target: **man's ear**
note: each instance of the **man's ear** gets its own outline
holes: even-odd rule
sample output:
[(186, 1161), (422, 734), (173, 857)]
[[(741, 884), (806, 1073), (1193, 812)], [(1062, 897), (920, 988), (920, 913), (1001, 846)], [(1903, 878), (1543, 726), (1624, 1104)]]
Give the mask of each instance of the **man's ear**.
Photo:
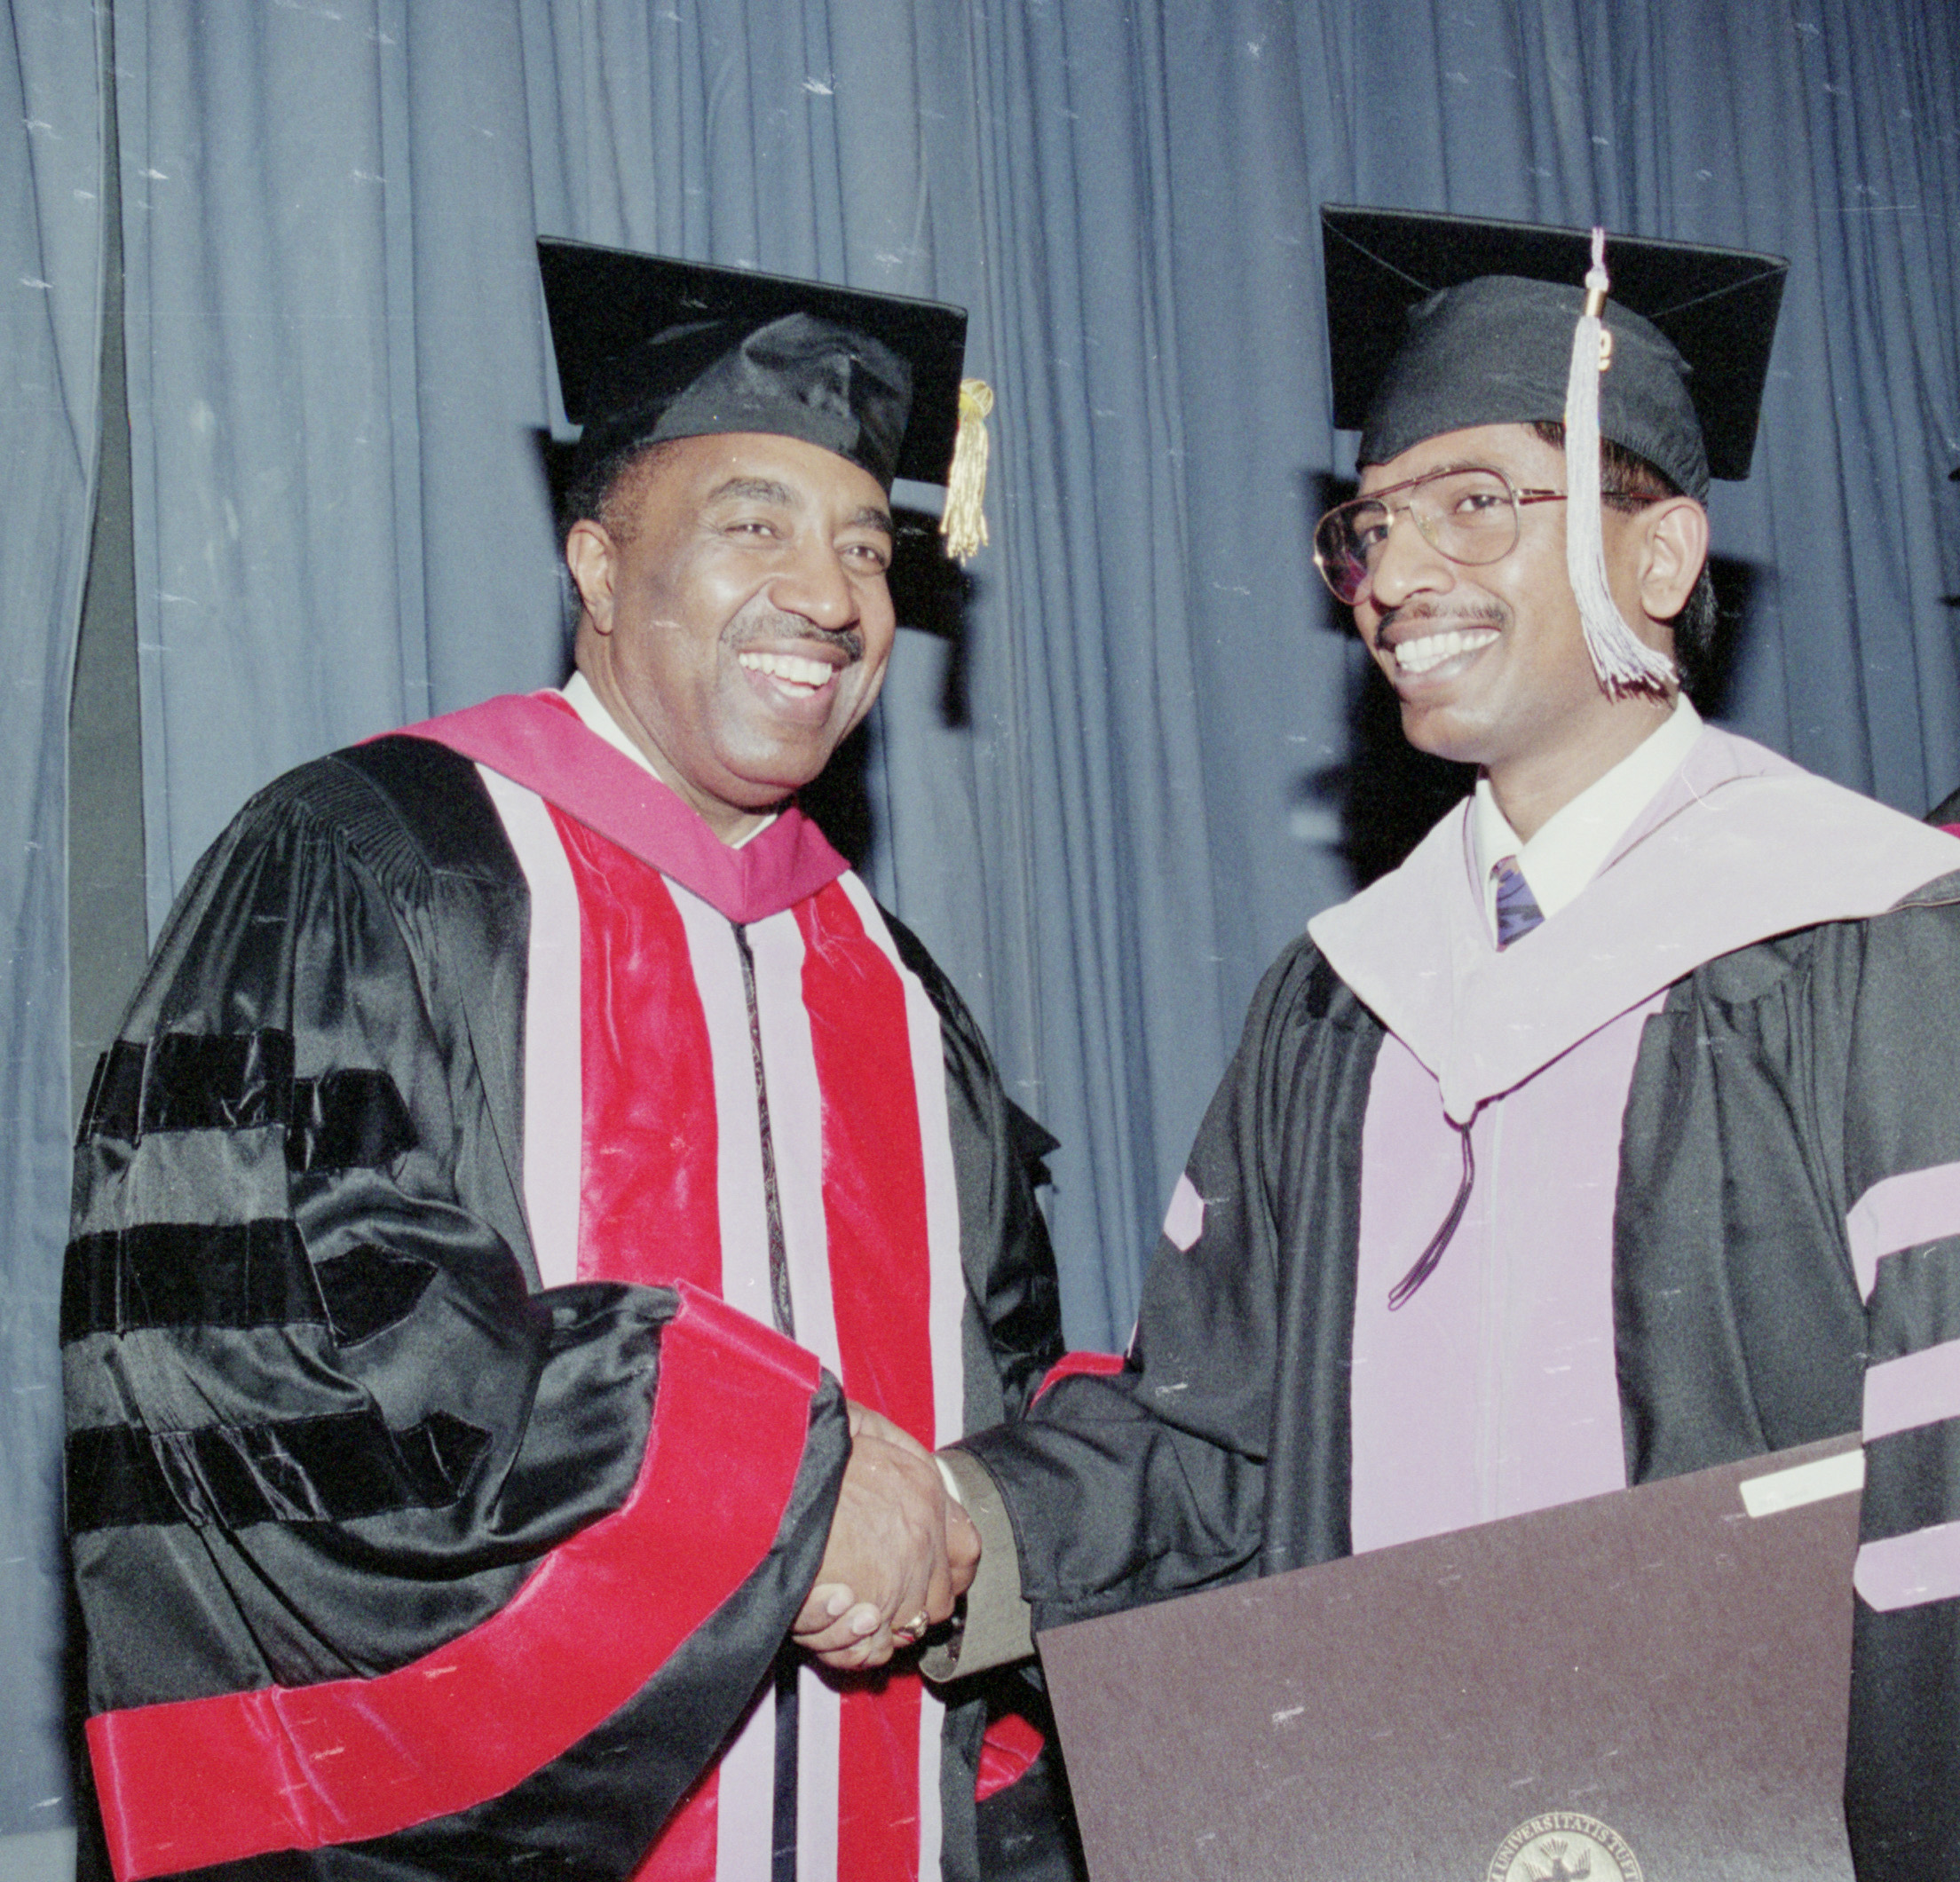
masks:
[(584, 617), (596, 631), (605, 635), (612, 632), (617, 553), (615, 543), (602, 525), (594, 519), (582, 518), (573, 524), (567, 534), (565, 550), (566, 565), (581, 598)]
[(1707, 515), (1702, 505), (1685, 495), (1654, 503), (1639, 513), (1640, 551), (1638, 573), (1639, 591), (1643, 612), (1656, 622), (1672, 622), (1684, 607), (1707, 560), (1710, 535)]

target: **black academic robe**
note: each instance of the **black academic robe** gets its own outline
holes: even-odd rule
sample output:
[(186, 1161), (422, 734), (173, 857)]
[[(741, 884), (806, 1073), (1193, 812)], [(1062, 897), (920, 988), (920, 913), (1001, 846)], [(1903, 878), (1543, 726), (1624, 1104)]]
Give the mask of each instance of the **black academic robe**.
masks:
[[(1859, 1429), (1867, 1372), (1910, 1355), (1951, 1372), (1960, 1318), (1960, 877), (1941, 876), (1877, 917), (1814, 924), (1714, 956), (1672, 984), (1641, 1031), (1623, 1119), (1610, 1242), (1613, 1336), (1627, 1482), (1638, 1483)], [(1349, 1553), (1351, 1372), (1360, 1244), (1363, 1120), (1387, 1028), (1306, 937), (1271, 969), (1254, 999), (1239, 1048), (1201, 1127), (1179, 1190), (1202, 1199), (1202, 1230), (1174, 1221), (1149, 1269), (1138, 1326), (1121, 1372), (1063, 1377), (1022, 1427), (964, 1441), (999, 1485), (1019, 1548), (1021, 1585), (1039, 1628)], [(1960, 1875), (1960, 1598), (1859, 1607), (1846, 1806), (1863, 1882)], [(1867, 1554), (1924, 1537), (1949, 1552), (1960, 1504), (1960, 1396), (1947, 1410), (1868, 1443), (1862, 1531)], [(1790, 787), (1806, 817), (1861, 814), (1809, 779)], [(1887, 1235), (1872, 1230), (1870, 1210), (1902, 1195), (1909, 1206)], [(1705, 779), (1680, 797), (1699, 816), (1723, 801)], [(1428, 898), (1411, 892), (1392, 931), (1422, 922)], [(1527, 1064), (1489, 1073), (1494, 1096)]]
[[(67, 1522), (87, 1641), (91, 1747), (100, 1773), (135, 1770), (147, 1815), (112, 1848), (124, 1877), (201, 1866), (225, 1840), (265, 1853), (220, 1864), (224, 1874), (401, 1877), (506, 1871), (614, 1878), (630, 1872), (768, 1675), (819, 1563), (849, 1446), (841, 1388), (801, 1348), (699, 1289), (589, 1280), (540, 1292), (523, 1199), (526, 882), (474, 764), (439, 744), (398, 736), (308, 765), (261, 793), (198, 866), (87, 1103), (76, 1154), (75, 1226), (64, 1278)], [(974, 1023), (919, 945), (893, 921), (890, 934), (939, 1015), (965, 1297), (967, 1419), (1014, 1416), (1060, 1344), (1054, 1269), (1031, 1187), (1047, 1140), (1007, 1101)], [(972, 1874), (979, 1708), (950, 1713), (942, 1774), (947, 1875)], [(157, 1827), (216, 1840), (159, 1847)], [(289, 1765), (291, 1783), (264, 1783), (267, 1758)]]

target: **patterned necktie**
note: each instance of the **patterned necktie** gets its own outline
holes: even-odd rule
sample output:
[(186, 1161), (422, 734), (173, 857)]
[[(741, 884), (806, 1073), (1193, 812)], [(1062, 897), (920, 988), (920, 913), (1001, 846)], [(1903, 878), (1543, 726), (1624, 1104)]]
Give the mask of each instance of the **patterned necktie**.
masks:
[(1496, 882), (1496, 916), (1498, 947), (1501, 951), (1538, 925), (1544, 919), (1514, 855), (1502, 858), (1492, 866)]

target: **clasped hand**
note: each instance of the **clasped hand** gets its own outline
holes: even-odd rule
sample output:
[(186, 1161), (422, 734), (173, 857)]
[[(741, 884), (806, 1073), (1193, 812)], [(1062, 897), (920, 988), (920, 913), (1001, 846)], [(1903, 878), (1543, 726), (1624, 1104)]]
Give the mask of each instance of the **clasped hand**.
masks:
[(980, 1537), (962, 1507), (947, 1495), (932, 1455), (906, 1432), (868, 1407), (849, 1404), (852, 1445), (818, 1576), (792, 1629), (793, 1641), (825, 1665), (845, 1671), (880, 1666), (928, 1628), (946, 1619), (973, 1578), (980, 1558)]

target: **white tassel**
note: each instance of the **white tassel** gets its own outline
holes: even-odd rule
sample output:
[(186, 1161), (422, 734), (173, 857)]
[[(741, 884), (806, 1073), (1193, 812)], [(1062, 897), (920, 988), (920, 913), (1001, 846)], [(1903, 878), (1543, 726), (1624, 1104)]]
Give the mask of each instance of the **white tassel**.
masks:
[(1605, 265), (1605, 230), (1595, 226), (1585, 311), (1575, 327), (1564, 418), (1568, 506), (1567, 563), (1587, 646), (1601, 687), (1615, 699), (1632, 692), (1664, 691), (1679, 682), (1673, 660), (1640, 640), (1625, 621), (1609, 590), (1603, 550), (1599, 415), (1600, 380), (1611, 363), (1612, 338), (1602, 320), (1609, 283)]

